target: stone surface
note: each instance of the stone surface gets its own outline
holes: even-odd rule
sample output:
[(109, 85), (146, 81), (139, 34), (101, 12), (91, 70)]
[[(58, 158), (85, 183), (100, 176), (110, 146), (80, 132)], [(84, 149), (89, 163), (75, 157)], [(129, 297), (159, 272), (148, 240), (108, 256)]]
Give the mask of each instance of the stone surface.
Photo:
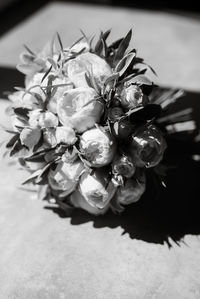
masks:
[[(34, 193), (20, 189), (20, 184), (27, 176), (11, 159), (2, 157), (4, 150), (3, 146), (0, 150), (0, 258), (0, 298), (5, 299), (60, 299), (64, 298), (77, 299), (81, 298), (86, 299), (94, 298), (103, 299), (127, 299), (131, 298), (140, 299), (152, 298), (157, 299), (200, 299), (200, 249), (199, 230), (190, 230), (188, 226), (178, 238), (172, 238), (160, 228), (158, 218), (163, 216), (157, 214), (149, 218), (149, 209), (144, 209), (141, 217), (135, 212), (132, 219), (130, 214), (119, 221), (119, 217), (109, 215), (96, 219), (78, 211), (72, 218), (66, 218), (46, 208), (47, 204), (34, 199)], [(147, 12), (138, 10), (114, 9), (110, 8), (61, 4), (57, 3), (46, 7), (31, 18), (25, 21), (10, 32), (0, 40), (0, 65), (14, 66), (21, 50), (21, 44), (25, 43), (34, 48), (40, 48), (43, 43), (49, 39), (55, 31), (59, 31), (65, 43), (70, 43), (79, 36), (78, 27), (90, 33), (94, 33), (101, 28), (105, 29), (113, 27), (113, 39), (125, 33), (130, 27), (134, 27), (135, 45), (143, 57), (155, 67), (160, 76), (159, 81), (167, 85), (179, 86), (196, 91), (200, 90), (200, 66), (199, 59), (200, 41), (199, 37), (200, 21), (196, 19), (164, 13)], [(7, 105), (6, 101), (0, 100), (0, 122), (8, 127), (9, 122), (4, 112)], [(8, 138), (6, 133), (0, 132), (0, 142)], [(159, 235), (154, 233), (160, 229)], [(177, 229), (173, 226), (172, 231)]]

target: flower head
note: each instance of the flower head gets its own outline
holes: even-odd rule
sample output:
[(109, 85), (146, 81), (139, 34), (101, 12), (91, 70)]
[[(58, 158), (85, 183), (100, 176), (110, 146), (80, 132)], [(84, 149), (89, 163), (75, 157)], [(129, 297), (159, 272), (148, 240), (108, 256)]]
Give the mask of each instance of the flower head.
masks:
[(131, 178), (126, 180), (124, 186), (120, 186), (117, 192), (117, 198), (119, 202), (120, 203), (126, 205), (133, 203), (138, 201), (144, 192), (146, 187), (146, 179), (144, 170), (140, 169), (138, 169), (134, 176)]
[(81, 151), (86, 159), (90, 162), (93, 167), (101, 167), (106, 165), (110, 163), (113, 159), (115, 154), (116, 148), (116, 144), (115, 140), (111, 134), (109, 132), (101, 130), (100, 128), (93, 128), (83, 133), (80, 139), (80, 147)]
[(82, 195), (88, 203), (89, 204), (93, 207), (100, 209), (104, 209), (109, 203), (113, 196), (114, 196), (116, 189), (112, 181), (109, 181), (108, 175), (106, 171), (101, 169), (97, 169), (93, 174), (86, 173), (88, 172), (83, 173), (80, 179), (79, 186), (80, 191)]
[(31, 127), (51, 128), (59, 126), (58, 125), (58, 119), (56, 115), (51, 112), (47, 111), (43, 111), (39, 109), (28, 112), (30, 113), (29, 114), (29, 123)]
[(67, 65), (66, 64), (67, 70), (67, 74), (71, 82), (73, 82), (76, 87), (88, 87), (88, 84), (85, 77), (85, 74), (89, 74), (89, 75), (94, 77), (99, 86), (102, 86), (108, 76), (109, 77), (112, 73), (112, 71), (110, 67), (105, 60), (101, 58), (95, 54), (89, 52), (78, 55), (75, 59), (68, 60)]
[(38, 128), (34, 128), (26, 127), (21, 131), (20, 135), (20, 139), (22, 144), (26, 146), (30, 149), (37, 145), (40, 139), (41, 135), (41, 130)]
[(141, 89), (141, 88), (136, 85), (130, 85), (130, 86), (123, 88), (121, 92), (120, 97), (121, 103), (124, 108), (129, 109), (135, 108), (139, 106), (140, 105), (142, 105), (143, 101), (143, 93)]
[(103, 107), (101, 103), (96, 99), (97, 95), (94, 89), (86, 87), (81, 87), (67, 91), (64, 95), (58, 102), (57, 110), (59, 119), (61, 123), (65, 126), (70, 126), (79, 132), (83, 132), (88, 129), (92, 127), (99, 122), (101, 116), (103, 111)]
[(165, 139), (164, 139), (160, 130), (153, 125), (152, 125), (145, 127), (141, 127), (136, 133), (132, 135), (132, 140), (130, 148), (130, 153), (136, 166), (143, 167), (153, 167), (155, 166), (162, 160), (164, 152), (167, 146), (166, 145)]
[(68, 145), (73, 145), (77, 140), (74, 130), (70, 127), (62, 126), (61, 127), (57, 127), (56, 130), (56, 139), (58, 144), (60, 143), (64, 143)]
[(49, 183), (52, 189), (55, 190), (62, 191), (64, 196), (66, 196), (72, 192), (74, 191), (77, 186), (80, 175), (85, 171), (84, 166), (82, 162), (78, 160), (73, 163), (70, 163), (60, 162), (57, 166), (55, 170), (51, 170), (49, 174)]

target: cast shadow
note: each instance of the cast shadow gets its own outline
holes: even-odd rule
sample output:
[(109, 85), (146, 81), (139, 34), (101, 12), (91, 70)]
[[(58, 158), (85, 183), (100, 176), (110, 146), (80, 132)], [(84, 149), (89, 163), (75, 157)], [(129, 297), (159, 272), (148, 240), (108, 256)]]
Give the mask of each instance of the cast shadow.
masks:
[[(166, 180), (167, 189), (162, 187), (156, 188), (154, 182), (155, 177), (152, 177), (151, 172), (147, 173), (147, 189), (144, 195), (137, 203), (127, 206), (126, 210), (121, 215), (117, 215), (109, 212), (105, 215), (96, 217), (85, 212), (79, 209), (74, 210), (70, 216), (68, 216), (58, 208), (46, 207), (56, 213), (63, 218), (70, 217), (72, 225), (80, 225), (88, 222), (92, 222), (94, 227), (98, 229), (105, 227), (113, 229), (120, 226), (123, 230), (122, 234), (128, 234), (131, 239), (137, 239), (152, 243), (162, 244), (167, 243), (170, 248), (174, 242), (178, 245), (184, 242), (183, 237), (188, 234), (196, 235), (200, 235), (200, 162), (192, 160), (192, 156), (200, 153), (200, 143), (194, 143), (190, 138), (183, 135), (177, 139), (176, 137), (168, 138), (168, 148), (165, 157), (169, 164), (177, 167), (172, 167), (168, 172)], [(181, 108), (186, 108), (192, 105), (194, 109), (194, 118), (196, 119), (198, 127), (200, 127), (199, 121), (200, 117), (199, 94), (189, 92), (186, 96), (178, 105), (174, 105), (173, 110), (175, 111)]]

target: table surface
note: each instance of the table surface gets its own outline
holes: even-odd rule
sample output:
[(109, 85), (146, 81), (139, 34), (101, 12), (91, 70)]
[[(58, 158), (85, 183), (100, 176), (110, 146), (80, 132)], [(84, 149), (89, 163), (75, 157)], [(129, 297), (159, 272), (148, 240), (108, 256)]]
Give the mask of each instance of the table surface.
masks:
[[(136, 209), (131, 215), (120, 217), (109, 215), (96, 219), (84, 213), (76, 212), (70, 219), (47, 208), (47, 204), (34, 199), (34, 194), (20, 189), (20, 184), (26, 176), (12, 160), (3, 157), (3, 146), (0, 150), (1, 157), (0, 164), (0, 227), (0, 283), (1, 287), (0, 298), (22, 299), (69, 298), (97, 298), (101, 299), (114, 298), (132, 298), (185, 299), (200, 298), (200, 249), (199, 230), (196, 234), (188, 228), (177, 238), (164, 233), (165, 237), (155, 234), (155, 229), (159, 229), (159, 222), (148, 215), (148, 207), (144, 212), (140, 220)], [(0, 66), (13, 67), (18, 61), (18, 56), (22, 49), (22, 44), (26, 44), (34, 49), (39, 48), (52, 36), (55, 31), (59, 31), (63, 39), (64, 45), (70, 43), (79, 36), (79, 27), (90, 34), (97, 32), (101, 29), (113, 28), (113, 39), (125, 34), (131, 26), (134, 30), (134, 37), (133, 44), (148, 63), (152, 64), (159, 75), (158, 82), (166, 86), (180, 87), (196, 92), (200, 91), (200, 19), (178, 14), (138, 10), (65, 4), (59, 2), (45, 7), (30, 18), (17, 26), (0, 39)], [(4, 112), (8, 102), (0, 100), (0, 120), (3, 125), (9, 126), (9, 121)], [(0, 141), (7, 139), (7, 133), (0, 132)], [(141, 224), (144, 218), (145, 225)], [(154, 221), (153, 227), (150, 221)]]

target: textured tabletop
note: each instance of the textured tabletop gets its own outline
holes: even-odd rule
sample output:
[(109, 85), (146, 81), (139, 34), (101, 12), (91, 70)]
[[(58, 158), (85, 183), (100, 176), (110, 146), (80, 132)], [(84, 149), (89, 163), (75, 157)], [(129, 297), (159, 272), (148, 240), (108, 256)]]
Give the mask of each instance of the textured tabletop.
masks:
[[(3, 148), (0, 148), (0, 299), (10, 299), (77, 299), (111, 299), (145, 299), (149, 298), (160, 299), (200, 299), (200, 251), (199, 226), (190, 226), (190, 211), (189, 203), (194, 195), (199, 196), (198, 188), (185, 186), (186, 198), (183, 203), (175, 189), (177, 204), (169, 197), (170, 206), (166, 205), (170, 214), (165, 214), (165, 225), (161, 226), (163, 214), (155, 205), (138, 203), (120, 218), (111, 214), (98, 218), (76, 211), (72, 217), (67, 218), (56, 210), (49, 209), (46, 203), (34, 199), (34, 193), (21, 190), (19, 185), (27, 175), (17, 167), (9, 158), (2, 158)], [(26, 44), (34, 49), (40, 48), (58, 30), (65, 45), (79, 37), (79, 27), (90, 34), (97, 32), (101, 29), (113, 28), (113, 39), (125, 34), (131, 26), (134, 31), (133, 45), (138, 49), (140, 55), (155, 68), (159, 75), (158, 82), (166, 86), (182, 87), (192, 91), (200, 92), (200, 19), (176, 14), (137, 10), (66, 4), (56, 3), (47, 6), (9, 32), (0, 39), (0, 66), (12, 67), (18, 62), (18, 56), (22, 49), (22, 44)], [(9, 122), (4, 112), (8, 103), (0, 99), (0, 123), (9, 127)], [(0, 132), (0, 142), (6, 139), (7, 134)], [(180, 207), (179, 214), (175, 216), (174, 207)], [(199, 172), (195, 169), (194, 179), (198, 179)], [(177, 180), (177, 188), (182, 188), (181, 183)], [(182, 174), (178, 174), (189, 178), (190, 173)], [(182, 205), (185, 206), (182, 214)]]

